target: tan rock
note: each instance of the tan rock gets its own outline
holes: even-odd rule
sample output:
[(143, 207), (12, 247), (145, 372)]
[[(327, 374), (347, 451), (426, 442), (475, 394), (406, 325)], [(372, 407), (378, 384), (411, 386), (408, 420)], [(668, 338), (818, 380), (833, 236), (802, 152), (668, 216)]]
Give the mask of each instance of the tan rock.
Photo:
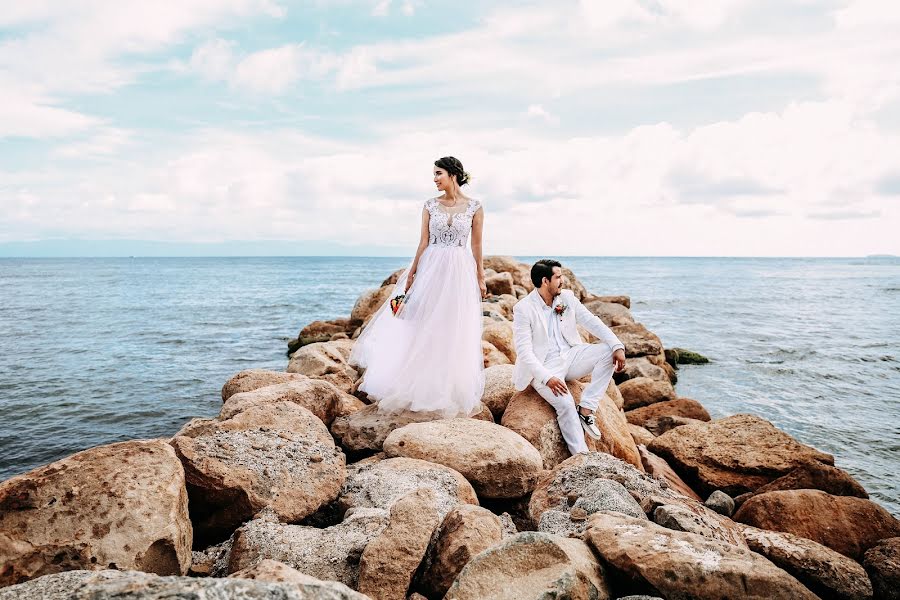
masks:
[(585, 308), (600, 318), (607, 326), (612, 327), (633, 324), (634, 320), (629, 309), (619, 303), (608, 302), (601, 300), (594, 300), (584, 304)]
[(706, 496), (718, 488), (733, 497), (744, 492), (753, 490), (785, 474), (799, 466), (814, 461), (833, 464), (833, 457), (801, 443), (763, 419), (752, 415), (736, 415), (706, 423), (694, 423), (675, 428), (654, 439), (647, 449), (660, 456), (701, 496)]
[(394, 284), (389, 284), (376, 289), (370, 289), (365, 292), (358, 298), (351, 311), (350, 319), (354, 321), (365, 322), (383, 305), (385, 301), (392, 297), (394, 290)]
[(625, 349), (626, 357), (635, 357), (649, 355), (658, 355), (663, 352), (663, 347), (659, 338), (640, 323), (629, 324), (616, 326), (611, 328), (620, 341), (625, 345)]
[(624, 371), (613, 376), (618, 385), (627, 380), (643, 377), (671, 383), (670, 377), (666, 370), (650, 361), (646, 356), (632, 358), (626, 358), (626, 366)]
[[(643, 427), (635, 425), (629, 423), (628, 428), (633, 438), (640, 451), (640, 444), (645, 446), (651, 442), (655, 437), (652, 433)], [(646, 471), (646, 465), (644, 465), (645, 469)]]
[(303, 381), (307, 379), (304, 375), (297, 373), (291, 373), (258, 369), (251, 369), (241, 371), (229, 379), (224, 385), (221, 393), (223, 402), (227, 401), (233, 395), (244, 392), (249, 392), (257, 389), (263, 387), (295, 381)]
[(520, 262), (510, 257), (502, 256), (488, 256), (483, 259), (484, 269), (491, 269), (498, 273), (507, 272), (511, 274), (515, 285), (521, 286), (528, 291), (533, 290), (533, 285), (530, 279), (530, 270), (531, 266)]
[(865, 571), (860, 564), (816, 542), (787, 533), (766, 531), (748, 526), (744, 529), (744, 536), (751, 550), (765, 557), (795, 577), (808, 588), (822, 598), (847, 599), (845, 600), (871, 598), (873, 594), (872, 585)]
[(654, 522), (668, 529), (696, 534), (712, 540), (726, 543), (743, 548), (747, 547), (741, 526), (695, 501), (674, 501), (656, 497), (652, 497), (644, 503), (645, 508), (649, 508)]
[(510, 363), (515, 363), (516, 359), (516, 352), (513, 337), (512, 323), (507, 320), (502, 322), (493, 322), (489, 325), (485, 325), (482, 334), (482, 339), (492, 344), (498, 350), (504, 354)]
[(234, 394), (224, 404), (219, 415), (219, 419), (227, 419), (252, 406), (275, 403), (284, 401), (296, 403), (310, 411), (327, 425), (331, 424), (337, 415), (355, 411), (366, 406), (362, 402), (337, 388), (334, 384), (318, 379), (303, 377), (289, 382), (261, 387), (251, 391)]
[(463, 504), (455, 507), (447, 514), (440, 526), (435, 543), (429, 550), (420, 587), (428, 597), (442, 598), (465, 565), (469, 563), (476, 555), (501, 541), (505, 535), (501, 519), (486, 509), (476, 506)]
[(171, 442), (184, 467), (196, 535), (202, 540), (225, 536), (241, 523), (265, 508), (271, 508), (282, 521), (293, 522), (312, 514), (337, 497), (345, 478), (344, 456), (335, 446), (325, 425), (304, 407), (289, 402), (252, 406), (228, 419), (187, 433), (193, 436), (177, 435)]
[[(439, 413), (405, 411), (394, 413), (385, 413), (378, 410), (377, 404), (372, 404), (350, 414), (335, 419), (331, 427), (331, 432), (341, 446), (349, 453), (370, 452), (381, 452), (384, 441), (393, 430), (411, 423), (427, 422), (442, 419)], [(472, 419), (492, 421), (490, 410), (482, 405)]]
[(881, 541), (867, 551), (864, 556), (863, 564), (870, 578), (876, 598), (887, 600), (900, 600), (900, 537), (894, 537)]
[(481, 403), (485, 404), (493, 415), (495, 419), (500, 419), (507, 407), (511, 398), (516, 392), (512, 379), (512, 374), (514, 369), (514, 365), (495, 365), (485, 370), (485, 388)]
[(394, 503), (390, 511), (390, 520), (386, 528), (366, 546), (361, 558), (358, 590), (376, 600), (405, 600), (414, 574), (425, 554), (433, 533), (441, 522), (435, 503), (436, 497), (430, 488), (420, 488), (402, 497)]
[(514, 432), (499, 425), (478, 420), (458, 418), (424, 423), (413, 423), (393, 431), (385, 440), (384, 449), (386, 455), (421, 459), (445, 465), (458, 471), (471, 482), (480, 497), (497, 498), (512, 498), (524, 495), (532, 490), (542, 467), (542, 459), (539, 453), (529, 442)]
[(576, 297), (581, 301), (588, 297), (589, 295), (584, 285), (579, 281), (570, 268), (563, 266), (562, 269), (562, 274), (564, 282), (564, 287), (572, 290)]
[(604, 600), (611, 598), (605, 578), (604, 570), (584, 541), (536, 532), (523, 532), (509, 538), (475, 556), (463, 569), (445, 596), (445, 600), (520, 600), (552, 598), (564, 598), (574, 600)]
[(586, 539), (604, 561), (632, 578), (645, 581), (666, 598), (694, 598), (699, 600), (729, 598), (812, 600), (818, 598), (791, 576), (764, 558), (744, 548), (691, 533), (670, 530), (656, 524), (617, 513), (598, 513), (589, 518)]
[(234, 579), (245, 579), (276, 583), (296, 584), (304, 594), (302, 598), (331, 598), (345, 600), (368, 600), (369, 597), (357, 592), (338, 582), (330, 581), (323, 581), (305, 574), (281, 562), (268, 559), (264, 559), (252, 567), (236, 572), (227, 577)]
[(618, 384), (618, 388), (624, 399), (624, 411), (630, 411), (644, 406), (648, 406), (660, 402), (676, 400), (676, 394), (674, 389), (668, 381), (661, 381), (644, 377), (638, 377)]
[(693, 491), (671, 468), (665, 460), (649, 451), (644, 445), (639, 445), (638, 449), (645, 472), (649, 475), (657, 479), (665, 481), (669, 488), (681, 494), (698, 502), (702, 502), (702, 498)]
[(759, 494), (747, 500), (733, 516), (733, 520), (762, 529), (785, 532), (815, 541), (855, 560), (861, 560), (864, 553), (882, 539), (900, 536), (900, 522), (882, 507), (869, 500), (847, 496), (833, 496), (819, 490), (785, 490)]
[(485, 278), (485, 283), (490, 294), (507, 294), (514, 295), (514, 281), (512, 275), (507, 272), (501, 272)]
[(651, 418), (663, 416), (677, 416), (704, 421), (709, 421), (711, 417), (702, 404), (691, 398), (681, 398), (659, 402), (630, 410), (625, 413), (629, 423), (642, 426)]
[(485, 340), (482, 340), (482, 349), (484, 360), (483, 365), (485, 369), (498, 365), (505, 365), (512, 364), (508, 357), (491, 343)]
[(171, 447), (162, 440), (136, 440), (95, 447), (6, 480), (0, 486), (0, 587), (48, 574), (77, 569), (93, 570), (106, 568), (135, 569), (162, 574), (185, 574), (190, 566), (192, 537), (183, 469)]
[(213, 599), (270, 600), (274, 598), (285, 600), (363, 600), (367, 597), (335, 582), (325, 582), (310, 578), (304, 582), (278, 582), (240, 578), (201, 578), (174, 576), (163, 576), (135, 571), (102, 570), (98, 571), (72, 571), (50, 575), (0, 591), (0, 599), (16, 598), (20, 600), (107, 600), (111, 599), (154, 600), (182, 598), (203, 599)]
[(282, 524), (263, 519), (255, 519), (245, 524), (235, 532), (233, 546), (229, 556), (227, 572), (234, 573), (251, 567), (266, 559), (279, 561), (301, 572), (325, 581), (337, 581), (354, 589), (358, 587), (360, 557), (368, 544), (380, 534), (388, 524), (389, 518), (386, 511), (378, 509), (358, 509), (348, 516), (339, 524), (321, 529), (307, 526)]
[(818, 489), (833, 495), (844, 496), (853, 496), (863, 498), (869, 498), (868, 494), (862, 486), (846, 471), (830, 465), (818, 462), (811, 462), (799, 466), (786, 474), (756, 489), (752, 494), (763, 493), (773, 491), (795, 489)]
[(370, 462), (362, 461), (349, 466), (347, 477), (336, 502), (341, 511), (363, 508), (374, 508), (389, 510), (394, 503), (402, 497), (418, 489), (426, 488), (431, 490), (435, 496), (434, 504), (442, 518), (455, 507), (461, 504), (478, 505), (478, 499), (472, 486), (459, 472), (443, 465), (411, 458), (388, 458), (383, 460)]
[(312, 378), (324, 380), (334, 384), (338, 389), (349, 393), (354, 383), (360, 377), (358, 371), (348, 363), (354, 341), (344, 339), (310, 344), (299, 349), (291, 356), (287, 371), (291, 373), (300, 373)]

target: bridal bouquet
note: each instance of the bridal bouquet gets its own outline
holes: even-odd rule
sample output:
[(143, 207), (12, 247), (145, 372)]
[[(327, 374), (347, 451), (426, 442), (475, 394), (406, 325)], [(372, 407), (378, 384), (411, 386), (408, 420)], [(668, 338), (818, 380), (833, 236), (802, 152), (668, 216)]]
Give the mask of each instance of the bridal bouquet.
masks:
[(391, 299), (390, 304), (392, 312), (394, 316), (398, 316), (405, 304), (406, 298), (406, 294), (400, 294)]

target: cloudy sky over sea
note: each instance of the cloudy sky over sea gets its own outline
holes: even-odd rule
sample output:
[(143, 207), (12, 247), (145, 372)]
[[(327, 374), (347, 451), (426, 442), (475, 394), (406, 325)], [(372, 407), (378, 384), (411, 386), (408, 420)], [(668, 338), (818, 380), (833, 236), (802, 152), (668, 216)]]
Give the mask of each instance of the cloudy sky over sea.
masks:
[(99, 239), (104, 253), (134, 254), (151, 247), (183, 254), (210, 252), (332, 254), (412, 254), (422, 200), (435, 194), (430, 172), (433, 159), (449, 153), (461, 158), (474, 178), (469, 193), (486, 203), (486, 253), (580, 255), (848, 256), (900, 252), (900, 5), (887, 0), (613, 0), (534, 2), (344, 0), (0, 1), (0, 255), (49, 252), (77, 254)]

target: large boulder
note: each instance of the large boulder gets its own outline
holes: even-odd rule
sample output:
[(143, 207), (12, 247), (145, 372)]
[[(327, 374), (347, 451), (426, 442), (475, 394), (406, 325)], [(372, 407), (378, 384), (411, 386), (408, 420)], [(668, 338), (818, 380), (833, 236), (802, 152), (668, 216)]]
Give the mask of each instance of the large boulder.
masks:
[(869, 497), (865, 489), (846, 471), (830, 465), (814, 461), (801, 465), (782, 476), (762, 486), (735, 499), (738, 505), (754, 495), (771, 491), (798, 489), (818, 489), (837, 496), (853, 496), (863, 498)]
[(443, 520), (437, 533), (436, 541), (431, 547), (425, 562), (422, 576), (418, 586), (428, 597), (443, 598), (449, 588), (460, 572), (476, 555), (501, 541), (505, 535), (501, 519), (486, 509), (468, 504), (462, 504), (453, 508)]
[(336, 416), (349, 414), (366, 406), (360, 400), (342, 391), (329, 382), (298, 375), (296, 380), (262, 387), (249, 391), (231, 395), (222, 407), (219, 418), (228, 419), (249, 407), (261, 404), (271, 404), (284, 401), (295, 403), (310, 411), (326, 425), (330, 425)]
[(680, 397), (675, 399), (652, 404), (631, 410), (625, 413), (626, 418), (629, 423), (642, 426), (650, 419), (662, 416), (676, 416), (704, 421), (708, 421), (712, 418), (702, 405), (694, 399)]
[(435, 530), (442, 521), (435, 505), (436, 495), (430, 488), (420, 488), (404, 496), (395, 502), (390, 511), (390, 519), (386, 528), (366, 546), (361, 556), (358, 589), (375, 600), (405, 600), (414, 574), (422, 560)]
[(458, 418), (424, 423), (413, 423), (393, 431), (385, 440), (384, 451), (388, 456), (401, 456), (420, 459), (445, 465), (458, 471), (471, 482), (480, 497), (497, 498), (513, 498), (525, 495), (533, 489), (543, 465), (540, 454), (528, 441), (514, 432), (499, 425), (473, 419)]
[(367, 290), (358, 298), (351, 311), (350, 319), (354, 321), (363, 322), (367, 321), (384, 303), (388, 299), (392, 297), (395, 285), (393, 283), (379, 288)]
[(654, 453), (664, 458), (695, 491), (704, 496), (719, 488), (731, 496), (754, 490), (804, 464), (811, 462), (833, 463), (833, 457), (801, 443), (760, 417), (741, 414), (706, 423), (693, 423), (675, 428), (654, 439), (648, 447)]
[(557, 598), (576, 600), (607, 600), (610, 596), (603, 568), (584, 541), (536, 532), (523, 532), (487, 549), (474, 557), (463, 569), (445, 596), (445, 600), (519, 600)]
[(812, 600), (818, 598), (793, 577), (761, 556), (744, 548), (691, 533), (667, 529), (654, 523), (618, 513), (598, 513), (590, 518), (585, 537), (603, 561), (632, 581), (653, 586), (664, 598), (684, 598), (718, 600), (722, 598), (753, 598), (757, 599)]
[(266, 519), (255, 519), (243, 525), (235, 532), (233, 545), (228, 560), (227, 572), (234, 573), (251, 567), (266, 559), (275, 560), (286, 564), (308, 575), (327, 581), (337, 581), (354, 589), (358, 587), (360, 558), (367, 545), (387, 527), (389, 520), (388, 512), (380, 509), (358, 509), (347, 516), (341, 523), (323, 529), (307, 526), (282, 524)]
[(860, 564), (816, 542), (787, 533), (766, 531), (747, 526), (744, 531), (744, 536), (750, 549), (763, 556), (801, 581), (804, 585), (823, 599), (846, 600), (871, 598), (873, 593), (872, 585), (865, 571)]
[(617, 326), (611, 328), (613, 332), (617, 337), (625, 346), (625, 351), (626, 357), (635, 357), (651, 355), (658, 355), (663, 353), (663, 346), (659, 338), (640, 323), (630, 323)]
[(586, 307), (588, 303), (599, 301), (619, 304), (626, 308), (631, 309), (631, 301), (629, 296), (623, 295), (599, 295), (589, 294), (583, 301)]
[(881, 506), (869, 500), (848, 496), (833, 496), (819, 490), (786, 490), (759, 494), (746, 501), (734, 515), (734, 520), (762, 529), (791, 533), (817, 542), (855, 560), (861, 560), (864, 552), (884, 538), (900, 536), (900, 522)]
[(415, 490), (426, 488), (431, 490), (435, 493), (434, 503), (441, 518), (459, 504), (478, 505), (478, 498), (470, 483), (458, 472), (443, 465), (411, 458), (390, 458), (376, 461), (365, 461), (350, 465), (347, 470), (347, 476), (337, 501), (338, 508), (342, 512), (352, 509), (363, 508), (376, 508), (389, 510), (396, 501)]
[(291, 373), (258, 369), (249, 369), (241, 371), (229, 379), (223, 386), (221, 393), (223, 402), (227, 401), (233, 395), (244, 392), (248, 392), (263, 387), (295, 381), (303, 381), (307, 379), (304, 375), (297, 373)]
[(334, 384), (338, 389), (349, 393), (359, 376), (358, 371), (348, 363), (354, 341), (345, 339), (310, 344), (299, 349), (291, 356), (287, 369), (288, 373), (299, 373), (315, 379), (321, 379)]
[(512, 397), (516, 392), (512, 377), (514, 365), (495, 365), (485, 370), (484, 374), (485, 378), (485, 384), (484, 393), (482, 397), (482, 403), (486, 405), (493, 415), (495, 419), (500, 419), (507, 407)]
[(580, 537), (586, 527), (588, 517), (594, 513), (607, 511), (618, 512), (642, 519), (647, 519), (641, 506), (623, 485), (610, 479), (594, 479), (578, 490), (578, 496), (570, 495), (568, 499), (572, 506), (565, 509), (551, 509), (543, 512), (538, 525), (538, 531), (570, 537)]
[(593, 452), (574, 456), (557, 465), (553, 470), (544, 472), (530, 499), (529, 511), (532, 521), (536, 524), (540, 523), (544, 513), (550, 509), (570, 513), (575, 501), (583, 496), (588, 500), (594, 500), (592, 484), (598, 480), (611, 480), (620, 484), (639, 502), (652, 496), (671, 497), (676, 496), (667, 489), (666, 485), (648, 476), (631, 465), (606, 453)]
[(877, 598), (885, 600), (900, 600), (900, 536), (883, 540), (868, 550), (864, 555), (863, 564), (869, 576)]
[(600, 318), (607, 326), (612, 327), (633, 324), (634, 319), (629, 309), (623, 305), (619, 303), (610, 302), (598, 299), (587, 302), (584, 305), (589, 311)]
[(517, 357), (513, 337), (512, 323), (508, 321), (493, 321), (483, 327), (482, 339), (490, 343), (508, 359), (509, 363), (514, 364)]
[[(545, 469), (551, 469), (571, 455), (560, 431), (555, 410), (530, 386), (524, 390), (516, 393), (510, 401), (501, 421), (502, 425), (514, 431), (526, 439), (538, 450), (541, 455)], [(585, 435), (585, 440), (590, 450), (607, 452), (624, 460), (640, 468), (640, 458), (623, 414), (609, 397), (604, 395), (596, 413), (596, 421), (602, 435), (601, 440), (595, 440)], [(574, 398), (579, 401), (585, 385), (575, 380), (567, 384)]]
[[(633, 439), (638, 446), (639, 450), (641, 445), (647, 446), (656, 436), (644, 427), (634, 425), (629, 423), (628, 428)], [(645, 470), (646, 468), (646, 464), (644, 464)]]
[(134, 600), (213, 599), (238, 598), (246, 600), (366, 600), (366, 596), (362, 595), (339, 583), (321, 581), (294, 571), (295, 575), (286, 575), (285, 571), (280, 572), (284, 580), (265, 579), (272, 573), (256, 571), (264, 577), (218, 578), (200, 578), (171, 576), (165, 577), (137, 571), (104, 570), (100, 571), (73, 571), (47, 576), (0, 591), (0, 600), (104, 600), (128, 598)]
[(228, 419), (182, 430), (171, 442), (184, 466), (192, 515), (199, 539), (211, 541), (225, 537), (241, 523), (265, 508), (270, 508), (285, 522), (297, 521), (315, 512), (337, 496), (345, 477), (345, 457), (335, 446), (327, 429), (317, 417), (300, 405), (290, 402), (254, 405)]
[[(332, 424), (330, 430), (342, 448), (352, 455), (380, 452), (388, 435), (396, 429), (412, 423), (427, 422), (442, 419), (439, 413), (406, 411), (388, 413), (379, 411), (377, 404), (372, 404), (350, 414), (336, 418)], [(490, 410), (482, 404), (481, 408), (472, 418), (479, 420), (493, 421)]]
[(638, 408), (661, 402), (676, 400), (676, 394), (672, 385), (667, 381), (662, 381), (645, 377), (637, 377), (618, 384), (618, 388), (623, 397), (624, 402), (623, 407), (625, 411), (631, 411)]
[(189, 519), (184, 470), (172, 448), (163, 440), (136, 440), (95, 447), (17, 476), (0, 483), (0, 586), (15, 584), (43, 575), (78, 569), (133, 569), (162, 574), (185, 574), (191, 562), (192, 526)]

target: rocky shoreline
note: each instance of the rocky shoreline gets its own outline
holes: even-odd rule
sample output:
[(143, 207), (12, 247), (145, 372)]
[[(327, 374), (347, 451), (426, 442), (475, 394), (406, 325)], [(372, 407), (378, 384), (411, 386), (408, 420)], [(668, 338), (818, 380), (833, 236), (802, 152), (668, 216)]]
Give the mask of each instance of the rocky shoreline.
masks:
[[(512, 306), (531, 289), (527, 265), (505, 257), (485, 258), (490, 298), (483, 303), (486, 382), (481, 411), (472, 418), (440, 419), (424, 414), (382, 415), (356, 387), (360, 374), (346, 362), (358, 331), (392, 292), (397, 273), (361, 296), (348, 317), (311, 323), (290, 343), (287, 371), (246, 370), (235, 375), (222, 386), (222, 409), (215, 419), (193, 419), (170, 439), (128, 441), (93, 448), (0, 482), (0, 599), (122, 598), (486, 599), (493, 598), (900, 598), (900, 521), (870, 499), (861, 485), (835, 465), (832, 456), (805, 445), (759, 417), (744, 414), (713, 420), (699, 401), (677, 395), (677, 364), (706, 362), (704, 357), (683, 349), (669, 349), (631, 315), (629, 297), (591, 294), (569, 270), (569, 285), (588, 309), (610, 326), (626, 346), (627, 368), (609, 387), (597, 412), (602, 441), (589, 440), (592, 453), (569, 458), (551, 407), (532, 391), (516, 392), (512, 385)], [(577, 398), (584, 381), (570, 385)]]

